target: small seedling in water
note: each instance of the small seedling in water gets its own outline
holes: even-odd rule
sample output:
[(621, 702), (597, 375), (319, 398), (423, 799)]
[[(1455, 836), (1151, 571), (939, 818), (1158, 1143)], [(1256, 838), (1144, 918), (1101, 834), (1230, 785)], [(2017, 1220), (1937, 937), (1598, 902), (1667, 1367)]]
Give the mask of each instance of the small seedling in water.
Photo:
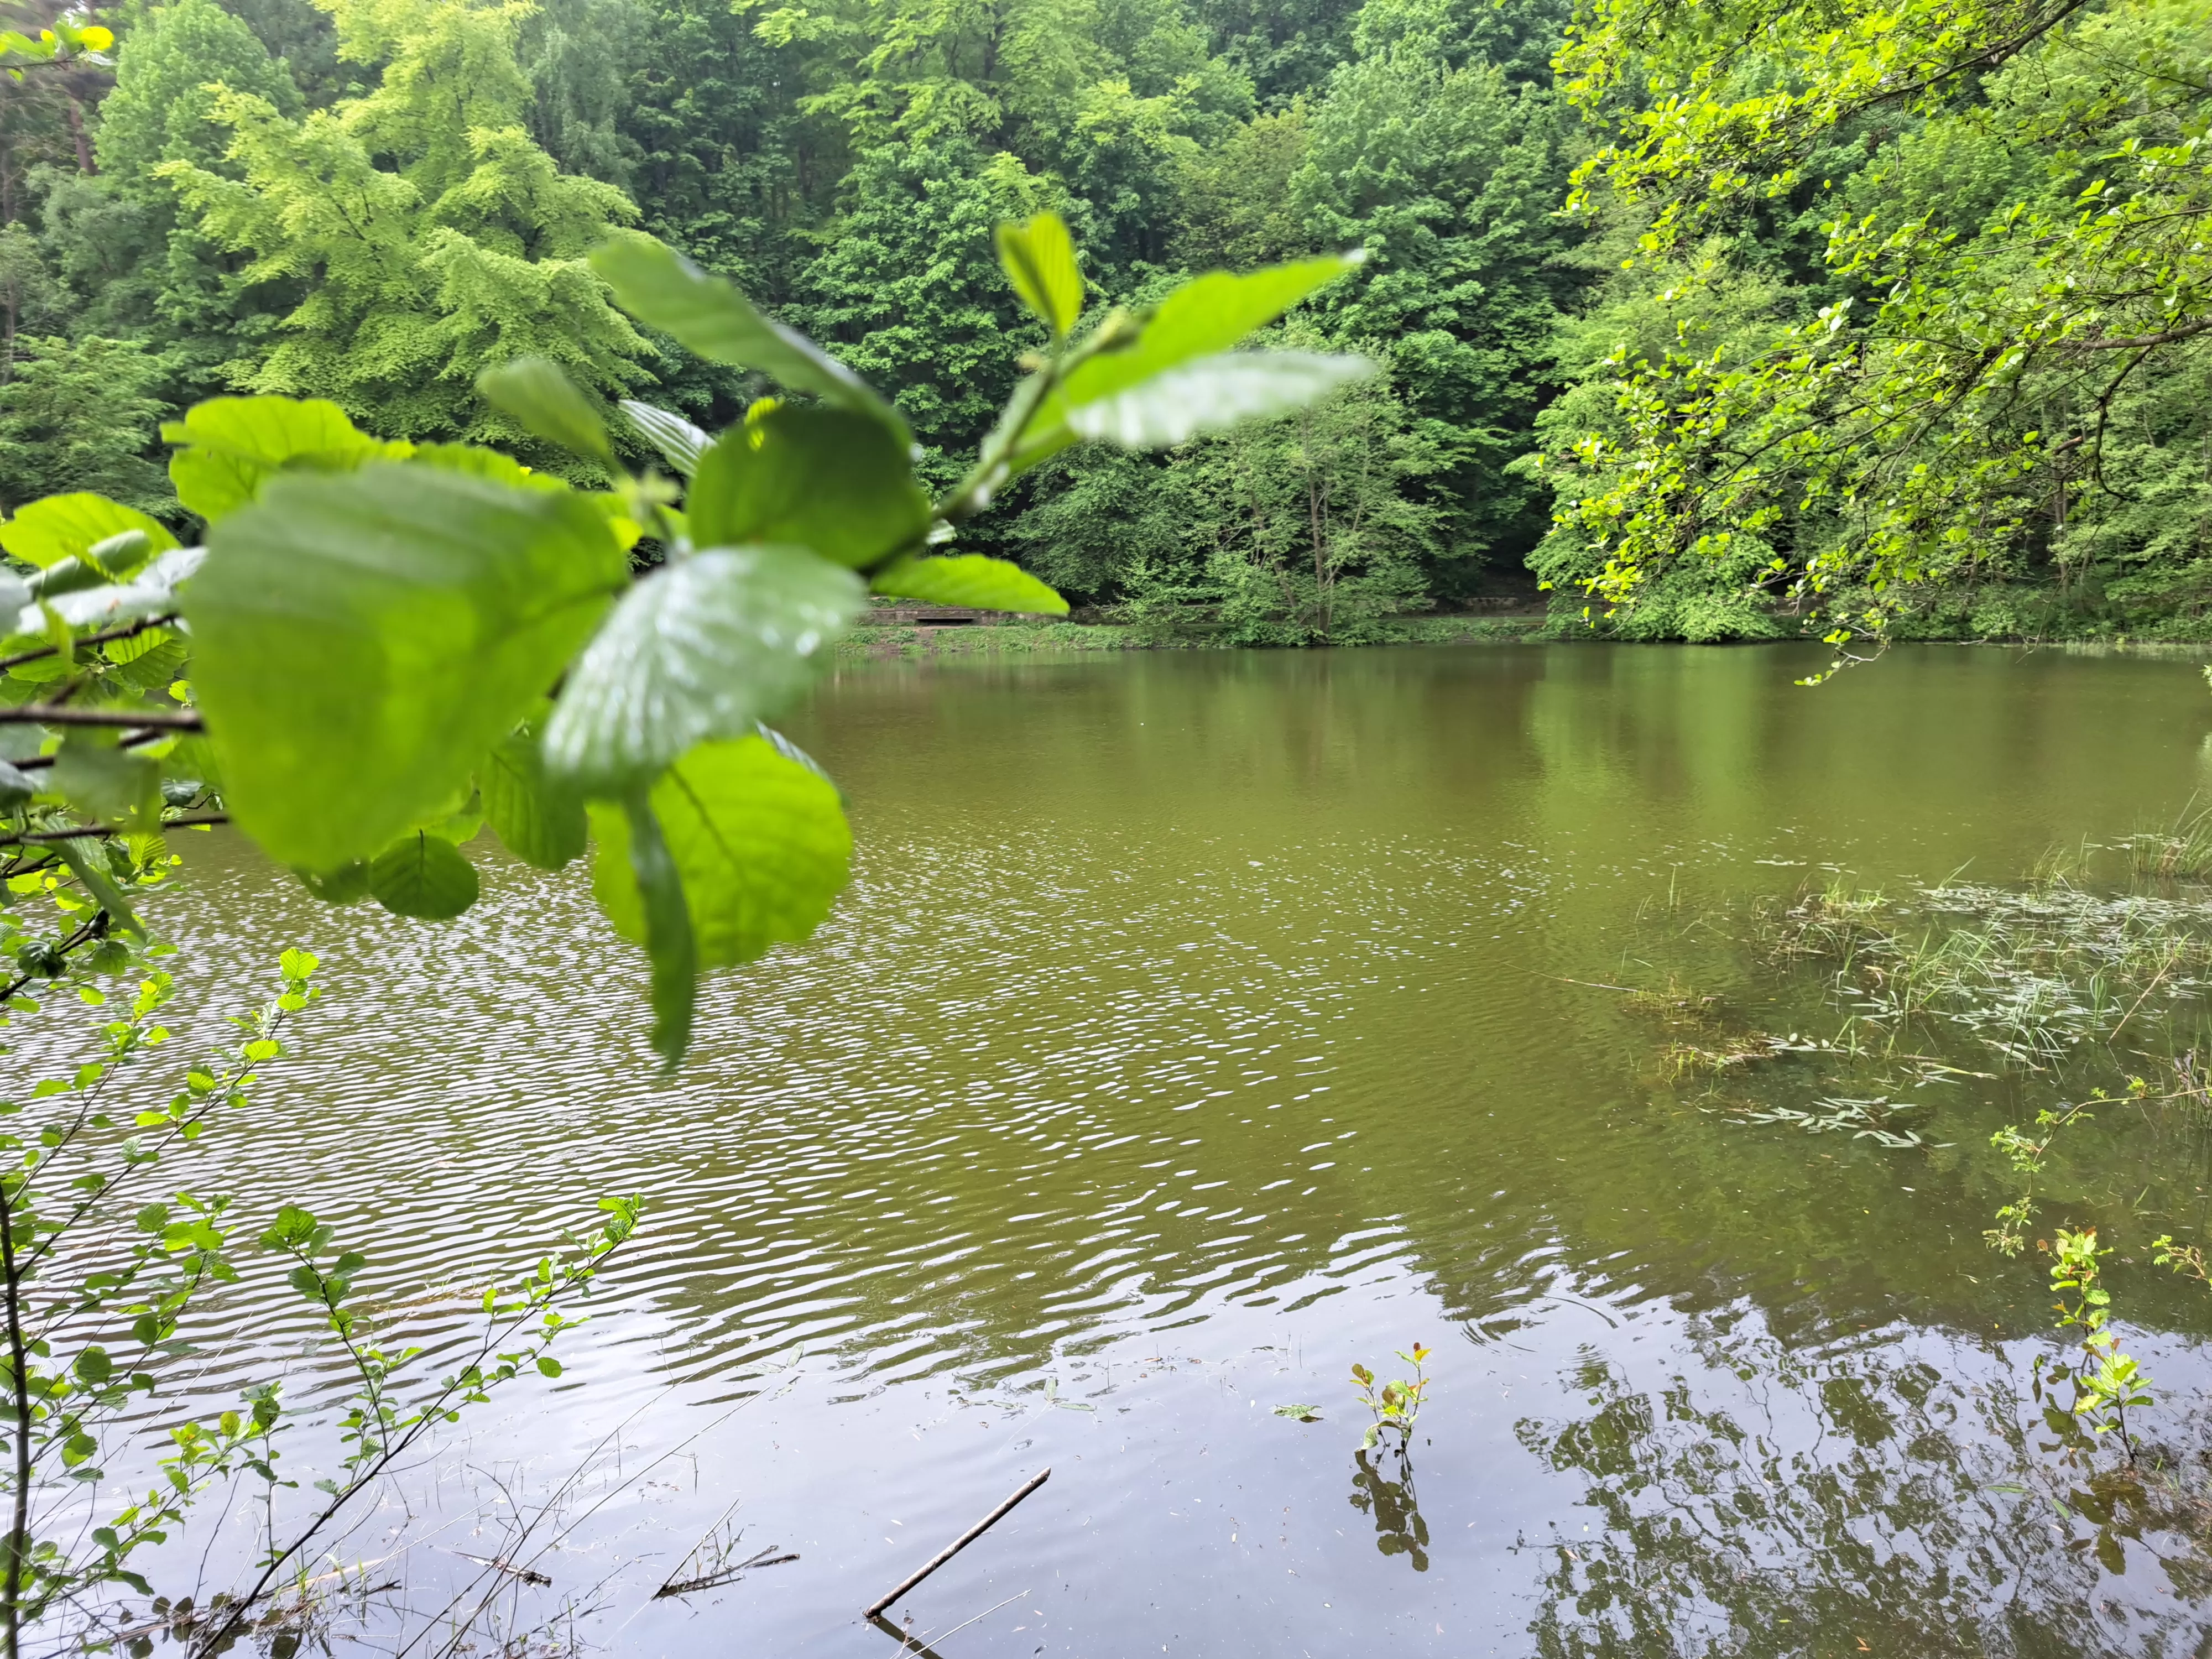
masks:
[(1361, 1391), (1357, 1399), (1374, 1413), (1375, 1420), (1363, 1437), (1363, 1449), (1375, 1449), (1386, 1428), (1397, 1430), (1401, 1450), (1408, 1443), (1419, 1412), (1429, 1379), (1425, 1376), (1424, 1361), (1431, 1350), (1417, 1343), (1409, 1353), (1401, 1350), (1396, 1356), (1414, 1368), (1413, 1378), (1387, 1382), (1377, 1387), (1376, 1375), (1364, 1365), (1354, 1364), (1351, 1373)]
[(2098, 1435), (2117, 1430), (2130, 1462), (2134, 1462), (2135, 1450), (2125, 1424), (2126, 1407), (2152, 1403), (2148, 1378), (2141, 1373), (2136, 1361), (2118, 1350), (2117, 1338), (2106, 1328), (2112, 1297), (2100, 1285), (2100, 1259), (2112, 1251), (2097, 1249), (2095, 1229), (2075, 1232), (2060, 1229), (2055, 1241), (2055, 1261), (2050, 1271), (2053, 1290), (2075, 1296), (2057, 1304), (2060, 1324), (2082, 1329), (2085, 1363), (2076, 1374), (2077, 1397), (2074, 1413)]
[(1322, 1420), (1320, 1413), (1314, 1407), (1305, 1404), (1287, 1404), (1273, 1407), (1273, 1414), (1302, 1422), (1315, 1422)]

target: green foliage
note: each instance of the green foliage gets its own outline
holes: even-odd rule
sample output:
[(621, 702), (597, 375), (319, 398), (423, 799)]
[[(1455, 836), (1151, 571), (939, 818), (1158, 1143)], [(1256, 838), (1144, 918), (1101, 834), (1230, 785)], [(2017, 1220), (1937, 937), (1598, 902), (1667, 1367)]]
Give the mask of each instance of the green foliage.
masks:
[[(2197, 404), (2212, 278), (2198, 235), (2209, 178), (2198, 151), (2212, 40), (2200, 10), (2161, 0), (2107, 7), (1725, 5), (1701, 9), (1598, 5), (1560, 61), (1572, 94), (1609, 128), (1613, 141), (1583, 167), (1584, 202), (1628, 219), (1650, 290), (1741, 283), (1751, 231), (1778, 219), (1817, 230), (1817, 270), (1800, 273), (1780, 316), (1733, 339), (1627, 343), (1605, 368), (1615, 408), (1568, 447), (1581, 477), (1562, 493), (1560, 534), (1578, 545), (1562, 562), (1601, 604), (1618, 605), (1675, 569), (1725, 562), (1739, 593), (1746, 555), (1759, 562), (1763, 583), (1812, 605), (1835, 641), (1895, 624), (1921, 585), (2047, 584), (2068, 611), (2109, 628), (2191, 605), (2198, 535), (2186, 515), (2198, 477)], [(1686, 251), (1716, 236), (1737, 242), (1694, 259)], [(1647, 84), (1665, 95), (1640, 110), (1634, 89)]]

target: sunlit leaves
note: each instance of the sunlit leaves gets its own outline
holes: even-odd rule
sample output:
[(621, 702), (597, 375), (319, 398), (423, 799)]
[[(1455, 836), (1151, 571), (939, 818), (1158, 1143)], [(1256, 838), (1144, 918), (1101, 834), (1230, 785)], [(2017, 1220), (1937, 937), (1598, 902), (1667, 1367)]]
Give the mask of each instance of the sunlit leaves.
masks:
[(81, 492), (49, 497), (26, 505), (0, 526), (0, 548), (14, 557), (45, 569), (70, 558), (83, 559), (93, 547), (133, 529), (143, 532), (151, 552), (177, 547), (177, 538), (149, 515), (94, 494)]
[(685, 505), (693, 540), (702, 547), (767, 542), (797, 544), (840, 564), (866, 567), (922, 538), (930, 523), (930, 502), (915, 481), (904, 442), (883, 424), (837, 410), (781, 405), (729, 430), (700, 459)]
[(1278, 351), (1222, 353), (1178, 365), (1129, 388), (1069, 409), (1066, 417), (1068, 427), (1080, 436), (1134, 449), (1170, 447), (1203, 434), (1220, 431), (1243, 419), (1280, 415), (1308, 405), (1372, 371), (1372, 363), (1360, 356)]
[(996, 232), (996, 244), (1002, 269), (1024, 304), (1060, 337), (1071, 331), (1083, 311), (1085, 286), (1072, 238), (1064, 221), (1056, 214), (1046, 211), (1021, 224), (1000, 224)]
[(871, 583), (875, 592), (942, 605), (1033, 614), (1066, 615), (1067, 602), (1050, 586), (1010, 562), (977, 554), (902, 559), (878, 572)]
[(612, 240), (592, 252), (592, 265), (613, 289), (618, 301), (634, 315), (709, 361), (763, 371), (792, 391), (810, 393), (881, 422), (904, 437), (904, 422), (893, 409), (860, 377), (799, 332), (763, 315), (726, 279), (704, 271), (684, 256), (648, 237), (633, 234)]
[(323, 870), (373, 854), (464, 790), (475, 767), (552, 684), (627, 577), (627, 561), (599, 509), (575, 495), (515, 489), (432, 468), (378, 465), (346, 476), (288, 476), (270, 482), (261, 501), (214, 527), (207, 564), (184, 594), (195, 641), (194, 691), (219, 754), (233, 814), (281, 862)]
[(793, 547), (715, 549), (665, 568), (633, 586), (577, 663), (545, 733), (546, 758), (553, 769), (592, 795), (620, 796), (649, 780), (703, 738), (743, 736), (811, 681), (815, 656), (849, 626), (863, 599), (862, 584), (850, 573)]
[(264, 396), (213, 398), (191, 407), (181, 422), (164, 423), (161, 436), (181, 447), (171, 457), (170, 475), (182, 504), (211, 523), (253, 499), (265, 479), (287, 466), (322, 471), (346, 470), (374, 459), (403, 459), (412, 447), (379, 441), (360, 432), (334, 402)]
[[(848, 879), (852, 842), (836, 788), (817, 772), (786, 755), (763, 736), (702, 744), (686, 756), (651, 789), (649, 800), (683, 884), (700, 967), (753, 961), (775, 944), (802, 940), (818, 925)], [(632, 866), (629, 825), (620, 806), (592, 805), (593, 889), (620, 933), (642, 944), (647, 938), (647, 911)]]

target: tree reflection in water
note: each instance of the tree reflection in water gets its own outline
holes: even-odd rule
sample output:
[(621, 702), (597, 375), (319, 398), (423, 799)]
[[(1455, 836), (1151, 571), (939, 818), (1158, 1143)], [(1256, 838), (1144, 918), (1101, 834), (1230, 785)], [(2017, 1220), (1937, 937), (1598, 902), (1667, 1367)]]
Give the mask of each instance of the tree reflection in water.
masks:
[[(2186, 1412), (2202, 1387), (2160, 1390), (2160, 1439), (2130, 1471), (2109, 1440), (2092, 1445), (2066, 1410), (2071, 1385), (2046, 1390), (2010, 1358), (1936, 1332), (1794, 1355), (1765, 1334), (1727, 1333), (1725, 1318), (1705, 1328), (1698, 1346), (1720, 1375), (1639, 1390), (1615, 1361), (1589, 1347), (1563, 1379), (1588, 1401), (1588, 1414), (1516, 1425), (1521, 1442), (1553, 1471), (1580, 1475), (1603, 1524), (1582, 1535), (1522, 1540), (1545, 1561), (1535, 1651), (1549, 1659), (1615, 1659), (1615, 1656), (2008, 1656), (2206, 1659), (2212, 1649), (2212, 1502), (2206, 1501), (2212, 1423)], [(1725, 1392), (1729, 1370), (1745, 1387), (1717, 1406), (1696, 1397)]]
[(1354, 1508), (1371, 1516), (1377, 1530), (1377, 1549), (1385, 1556), (1407, 1555), (1415, 1571), (1425, 1572), (1429, 1566), (1429, 1529), (1419, 1510), (1409, 1454), (1403, 1443), (1355, 1451), (1356, 1468), (1349, 1501)]

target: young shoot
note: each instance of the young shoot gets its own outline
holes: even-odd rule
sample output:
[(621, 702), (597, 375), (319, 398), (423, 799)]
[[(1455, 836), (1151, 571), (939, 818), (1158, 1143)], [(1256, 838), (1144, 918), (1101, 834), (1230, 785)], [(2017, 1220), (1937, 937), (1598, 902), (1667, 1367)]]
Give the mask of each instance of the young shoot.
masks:
[(1362, 1449), (1375, 1449), (1385, 1431), (1395, 1431), (1401, 1451), (1408, 1445), (1430, 1380), (1425, 1372), (1425, 1361), (1433, 1350), (1416, 1342), (1410, 1352), (1399, 1351), (1396, 1357), (1413, 1368), (1413, 1377), (1382, 1382), (1378, 1386), (1375, 1373), (1362, 1364), (1352, 1367), (1352, 1378), (1358, 1387), (1358, 1401), (1370, 1409), (1375, 1419), (1363, 1437)]

